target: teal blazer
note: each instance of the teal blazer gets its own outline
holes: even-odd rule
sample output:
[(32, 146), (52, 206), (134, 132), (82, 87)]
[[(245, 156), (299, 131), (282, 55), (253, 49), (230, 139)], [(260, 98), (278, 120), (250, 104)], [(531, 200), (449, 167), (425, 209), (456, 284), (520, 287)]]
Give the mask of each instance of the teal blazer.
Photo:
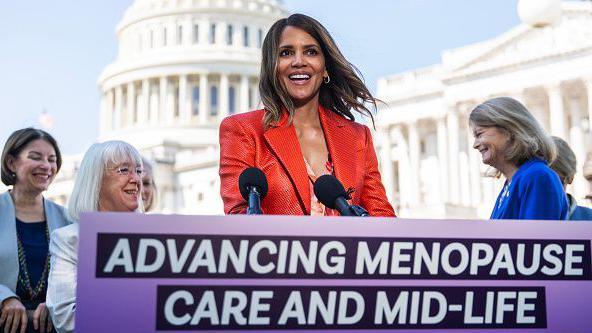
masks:
[[(15, 208), (11, 197), (8, 191), (0, 195), (0, 292), (0, 305), (6, 298), (13, 297), (17, 297), (15, 293), (19, 270), (19, 266), (17, 248), (17, 241)], [(44, 199), (44, 204), (45, 214), (50, 234), (54, 230), (69, 224), (64, 207), (60, 206), (49, 200)]]

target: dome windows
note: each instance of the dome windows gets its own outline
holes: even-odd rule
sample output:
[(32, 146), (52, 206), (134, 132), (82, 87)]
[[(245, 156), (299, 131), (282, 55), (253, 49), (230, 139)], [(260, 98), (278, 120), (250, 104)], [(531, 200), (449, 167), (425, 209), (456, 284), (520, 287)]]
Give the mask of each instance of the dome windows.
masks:
[(214, 85), (213, 84), (210, 88), (210, 115), (215, 117), (218, 113), (218, 87)]
[(198, 24), (194, 24), (193, 27), (193, 44), (198, 44), (200, 39), (199, 36), (199, 26)]
[(177, 45), (182, 45), (183, 41), (183, 26), (179, 24), (177, 27), (177, 31), (176, 40)]
[(210, 26), (209, 40), (210, 44), (215, 44), (216, 42), (216, 23), (212, 23)]
[(155, 22), (146, 27), (138, 27), (132, 31), (128, 32), (121, 37), (121, 47), (124, 55), (135, 54), (139, 54), (153, 50), (195, 46), (212, 46), (242, 48), (261, 48), (263, 42), (265, 30), (263, 27), (237, 22), (200, 20), (197, 18), (191, 18), (186, 20), (174, 22), (165, 22), (161, 21)]
[(260, 27), (258, 30), (258, 48), (261, 48), (262, 47), (263, 37), (263, 31)]
[(235, 114), (236, 112), (236, 90), (234, 86), (230, 86), (228, 92), (228, 108), (229, 114)]
[(249, 47), (249, 27), (245, 25), (243, 28), (243, 46), (245, 47)]
[(227, 25), (226, 38), (226, 44), (228, 45), (232, 45), (233, 43), (233, 26), (230, 24)]

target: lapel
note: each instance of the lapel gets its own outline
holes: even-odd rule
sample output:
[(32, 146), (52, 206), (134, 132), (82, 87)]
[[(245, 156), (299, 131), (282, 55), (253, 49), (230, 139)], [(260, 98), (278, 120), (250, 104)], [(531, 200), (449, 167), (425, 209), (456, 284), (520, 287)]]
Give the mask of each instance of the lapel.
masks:
[(311, 198), (309, 180), (303, 156), (301, 152), (300, 147), (293, 124), (288, 124), (288, 117), (287, 112), (283, 112), (280, 120), (276, 126), (269, 129), (264, 133), (264, 137), (273, 152), (286, 170), (290, 179), (296, 190), (296, 194), (306, 215), (310, 212)]
[(354, 133), (348, 130), (348, 120), (334, 112), (319, 106), (319, 114), (320, 120), (324, 133), (326, 142), (333, 164), (335, 177), (342, 183), (346, 190), (350, 187), (355, 187), (356, 182), (355, 179), (357, 165), (356, 160), (355, 140)]
[(43, 198), (45, 213), (46, 222), (48, 226), (50, 233), (54, 230), (62, 226), (63, 224), (61, 220), (61, 215), (58, 207), (53, 204), (50, 200)]
[[(14, 233), (16, 236), (16, 231), (15, 208), (11, 197), (8, 190), (1, 195), (0, 196), (0, 222), (6, 222), (5, 229), (12, 231), (14, 228)], [(0, 227), (5, 224), (4, 223), (0, 223)], [(16, 243), (16, 238), (15, 241)]]

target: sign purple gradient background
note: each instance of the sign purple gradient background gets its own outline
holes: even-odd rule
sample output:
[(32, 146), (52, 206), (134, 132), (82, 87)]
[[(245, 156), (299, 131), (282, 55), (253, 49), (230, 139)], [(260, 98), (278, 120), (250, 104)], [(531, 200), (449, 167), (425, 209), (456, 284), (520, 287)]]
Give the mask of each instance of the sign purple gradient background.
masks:
[[(124, 233), (244, 235), (326, 236), (361, 237), (481, 238), (542, 239), (592, 239), (592, 222), (528, 221), (423, 220), (372, 218), (267, 216), (206, 216), (148, 215), (125, 213), (93, 213), (83, 215), (80, 226), (79, 261), (76, 316), (76, 331), (81, 332), (154, 332), (156, 325), (156, 285), (241, 285), (268, 286), (272, 285), (331, 286), (540, 286), (546, 287), (547, 309), (547, 329), (521, 329), (515, 331), (526, 332), (587, 332), (592, 330), (592, 281), (488, 280), (422, 280), (296, 279), (190, 279), (120, 278), (112, 279), (106, 278), (98, 279), (94, 276), (96, 261), (96, 236), (97, 232)], [(478, 329), (440, 330), (447, 332), (492, 332), (509, 330)], [(397, 332), (425, 332), (430, 330), (397, 330)]]

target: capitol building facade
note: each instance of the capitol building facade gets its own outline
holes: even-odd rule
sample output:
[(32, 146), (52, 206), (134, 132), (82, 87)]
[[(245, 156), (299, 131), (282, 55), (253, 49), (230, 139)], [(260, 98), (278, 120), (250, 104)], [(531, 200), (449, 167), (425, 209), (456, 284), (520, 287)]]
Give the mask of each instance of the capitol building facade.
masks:
[[(522, 8), (523, 23), (493, 39), (443, 52), (441, 64), (379, 78), (377, 96), (386, 103), (379, 109), (374, 135), (383, 181), (390, 200), (400, 217), (439, 218), (487, 218), (503, 181), (487, 176), (488, 170), (472, 147), (473, 141), (467, 118), (472, 108), (484, 100), (498, 96), (511, 96), (523, 102), (551, 134), (561, 137), (570, 143), (578, 158), (578, 173), (573, 185), (568, 188), (580, 204), (586, 204), (585, 196), (592, 192), (583, 174), (587, 154), (592, 153), (592, 4), (583, 2), (564, 2), (549, 0), (520, 0), (518, 7), (536, 3), (556, 4), (548, 8)], [(288, 14), (279, 0), (135, 0), (116, 28), (119, 47), (117, 59), (103, 70), (98, 81), (101, 96), (99, 140), (119, 139), (131, 143), (154, 164), (158, 190), (156, 212), (194, 214), (223, 214), (219, 190), (218, 162), (219, 158), (218, 129), (220, 121), (228, 115), (260, 108), (258, 81), (261, 42), (272, 23)], [(67, 201), (81, 156), (67, 156), (61, 171), (46, 196), (62, 204)], [(592, 160), (587, 164), (592, 179)]]
[(549, 0), (519, 0), (518, 9), (523, 23), (493, 39), (442, 52), (442, 63), (432, 66), (381, 78), (378, 83), (378, 97), (387, 103), (378, 113), (379, 132), (377, 138), (383, 180), (389, 197), (402, 217), (488, 218), (504, 180), (487, 176), (490, 170), (482, 163), (479, 153), (473, 149), (473, 135), (468, 125), (468, 115), (475, 106), (488, 99), (500, 96), (512, 97), (524, 103), (549, 133), (565, 139), (574, 150), (578, 163), (574, 183), (566, 189), (574, 196), (580, 205), (590, 205), (586, 197), (590, 192), (590, 185), (583, 174), (585, 161), (592, 148), (592, 5), (588, 2), (564, 2)]
[[(100, 141), (116, 139), (129, 142), (153, 163), (157, 189), (156, 210), (165, 213), (198, 214), (222, 214), (223, 210), (219, 192), (218, 163), (219, 159), (218, 128), (221, 120), (231, 114), (252, 110), (259, 107), (258, 85), (261, 45), (269, 27), (276, 21), (288, 14), (279, 0), (136, 0), (127, 10), (116, 29), (119, 46), (118, 58), (103, 70), (98, 80), (101, 95), (100, 116)], [(48, 196), (61, 203), (66, 202), (72, 187), (75, 172), (82, 156), (66, 158), (61, 172), (49, 191)]]

